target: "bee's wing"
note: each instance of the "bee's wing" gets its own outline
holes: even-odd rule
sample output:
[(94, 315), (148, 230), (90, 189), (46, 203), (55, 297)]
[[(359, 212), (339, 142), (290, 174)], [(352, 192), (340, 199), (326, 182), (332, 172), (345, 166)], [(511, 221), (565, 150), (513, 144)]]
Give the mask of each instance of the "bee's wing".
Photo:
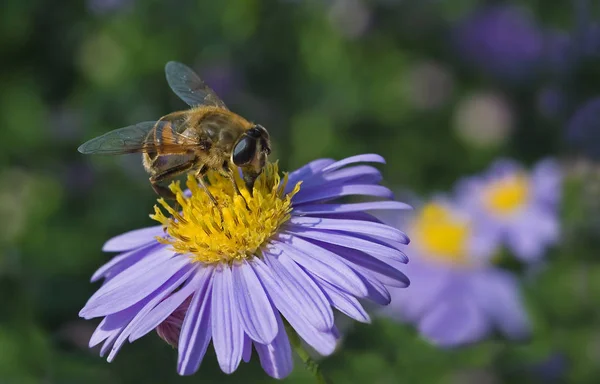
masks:
[[(148, 121), (129, 126), (111, 131), (103, 135), (90, 140), (83, 144), (78, 149), (79, 152), (85, 154), (111, 154), (111, 155), (132, 153), (149, 152), (159, 152), (163, 154), (174, 153), (181, 153), (198, 145), (189, 138), (178, 133), (172, 129), (171, 122), (159, 121)], [(153, 134), (149, 134), (155, 127), (160, 132), (161, 140), (158, 146), (155, 142)], [(169, 135), (162, 135), (161, 133), (168, 130)], [(168, 137), (168, 141), (164, 139)]]
[(223, 109), (228, 109), (225, 104), (210, 87), (206, 85), (194, 71), (182, 63), (171, 61), (166, 64), (165, 68), (166, 78), (169, 85), (176, 95), (189, 105), (193, 107), (202, 105), (219, 107)]

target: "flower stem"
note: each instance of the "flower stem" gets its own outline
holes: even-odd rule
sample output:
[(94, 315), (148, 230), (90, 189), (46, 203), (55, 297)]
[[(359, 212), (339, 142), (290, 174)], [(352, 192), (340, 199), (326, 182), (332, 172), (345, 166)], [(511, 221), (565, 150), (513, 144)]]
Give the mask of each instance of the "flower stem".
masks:
[(321, 370), (319, 365), (316, 361), (311, 358), (309, 354), (303, 346), (300, 338), (293, 328), (285, 321), (285, 326), (289, 340), (293, 348), (304, 364), (306, 369), (315, 376), (316, 382), (319, 384), (331, 384), (331, 382), (325, 378)]

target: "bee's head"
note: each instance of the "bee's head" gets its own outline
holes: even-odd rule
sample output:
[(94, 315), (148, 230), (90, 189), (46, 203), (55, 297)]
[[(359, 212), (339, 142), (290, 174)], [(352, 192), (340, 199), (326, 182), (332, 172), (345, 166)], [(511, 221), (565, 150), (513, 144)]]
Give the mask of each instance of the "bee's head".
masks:
[(243, 178), (249, 192), (251, 193), (256, 179), (262, 171), (267, 161), (267, 157), (271, 151), (269, 134), (263, 126), (256, 125), (245, 132), (236, 143), (231, 154), (231, 162), (242, 169)]

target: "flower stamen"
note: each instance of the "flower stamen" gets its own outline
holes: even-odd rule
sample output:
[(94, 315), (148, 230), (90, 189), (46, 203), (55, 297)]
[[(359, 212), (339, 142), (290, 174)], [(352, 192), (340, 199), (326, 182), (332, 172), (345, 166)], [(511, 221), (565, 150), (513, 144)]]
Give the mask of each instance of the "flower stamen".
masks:
[(163, 225), (168, 236), (156, 238), (159, 242), (171, 245), (177, 253), (189, 254), (193, 261), (207, 264), (224, 262), (229, 263), (257, 256), (261, 248), (277, 231), (279, 227), (289, 219), (292, 208), (291, 198), (300, 190), (300, 181), (289, 194), (284, 193), (287, 182), (287, 173), (281, 181), (278, 171), (278, 165), (269, 163), (256, 181), (252, 195), (247, 191), (240, 176), (235, 173), (234, 178), (242, 195), (238, 194), (229, 179), (216, 172), (209, 172), (207, 187), (217, 202), (217, 207), (192, 175), (188, 176), (186, 184), (192, 195), (186, 198), (179, 182), (173, 182), (169, 187), (174, 194), (182, 212), (177, 212), (163, 199), (158, 199), (159, 205), (154, 205), (154, 214), (149, 216)]

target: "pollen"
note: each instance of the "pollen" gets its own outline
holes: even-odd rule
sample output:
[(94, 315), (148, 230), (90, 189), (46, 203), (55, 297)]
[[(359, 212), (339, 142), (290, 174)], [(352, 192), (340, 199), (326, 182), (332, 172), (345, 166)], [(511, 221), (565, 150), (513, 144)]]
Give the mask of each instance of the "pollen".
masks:
[(516, 211), (526, 203), (529, 196), (529, 183), (528, 179), (525, 175), (517, 174), (492, 182), (488, 185), (484, 194), (485, 204), (488, 210), (493, 214), (500, 216), (509, 215)]
[(443, 262), (453, 264), (467, 264), (467, 243), (470, 233), (470, 228), (469, 223), (452, 214), (449, 209), (438, 203), (430, 203), (425, 205), (413, 222), (412, 231), (413, 231), (414, 243), (421, 247), (423, 256), (437, 262)]
[(179, 182), (173, 182), (169, 187), (176, 196), (177, 202), (180, 207), (179, 213), (163, 199), (158, 199), (158, 205), (154, 205), (154, 213), (149, 216), (163, 225), (166, 236), (156, 238), (161, 243), (170, 245), (178, 253), (190, 255), (192, 261), (206, 264), (229, 263), (259, 256), (261, 249), (268, 241), (289, 218), (292, 210), (292, 198), (300, 189), (299, 181), (290, 193), (284, 193), (287, 182), (287, 174), (280, 178), (277, 164), (269, 163), (257, 179), (252, 194), (248, 192), (241, 178), (236, 173), (235, 180), (243, 197), (235, 192), (231, 180), (213, 171), (207, 175), (208, 183), (207, 187), (218, 204), (213, 203), (204, 189), (191, 174), (185, 182), (192, 196), (183, 192)]

